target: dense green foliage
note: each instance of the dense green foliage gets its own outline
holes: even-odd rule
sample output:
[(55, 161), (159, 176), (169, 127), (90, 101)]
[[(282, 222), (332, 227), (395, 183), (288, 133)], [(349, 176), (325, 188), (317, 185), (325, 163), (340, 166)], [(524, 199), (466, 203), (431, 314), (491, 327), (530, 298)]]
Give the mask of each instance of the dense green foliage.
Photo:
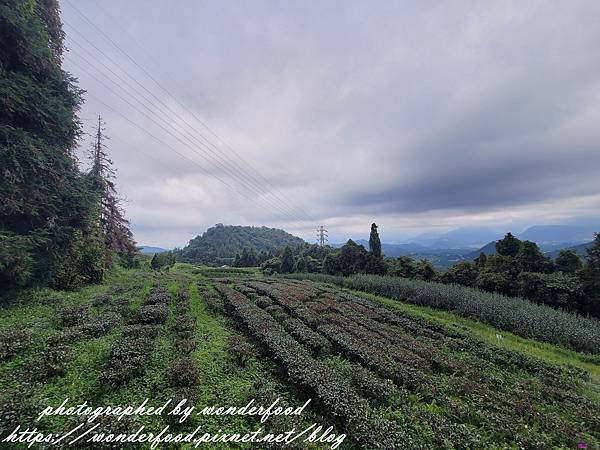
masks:
[(340, 277), (316, 274), (293, 274), (288, 277), (333, 283), (341, 286), (416, 304), (450, 311), (461, 316), (473, 318), (485, 323), (521, 336), (561, 345), (579, 351), (600, 354), (600, 321), (561, 311), (520, 298), (505, 296), (456, 285), (450, 285), (388, 276), (356, 275), (349, 277)]
[(106, 234), (99, 221), (101, 208), (98, 188), (93, 176), (80, 172), (72, 152), (81, 130), (75, 114), (82, 101), (82, 91), (76, 86), (73, 78), (61, 69), (63, 37), (57, 1), (53, 0), (26, 1), (16, 0), (0, 3), (0, 148), (0, 166), (2, 170), (0, 181), (0, 286), (12, 288), (34, 284), (47, 284), (60, 289), (73, 289), (85, 283), (97, 282), (102, 279), (110, 261), (108, 257), (112, 250), (105, 240)]
[(369, 243), (370, 252), (377, 258), (382, 258), (382, 253), (381, 242), (378, 233), (377, 225), (374, 222), (371, 226), (371, 230), (370, 234)]
[[(7, 286), (21, 286), (37, 280), (48, 282), (58, 287), (69, 287), (83, 277), (82, 268), (86, 265), (95, 266), (97, 247), (93, 241), (94, 231), (88, 225), (93, 206), (93, 199), (71, 153), (79, 133), (75, 112), (81, 102), (81, 92), (66, 73), (61, 70), (62, 35), (56, 1), (36, 2), (15, 1), (0, 4), (0, 32), (2, 44), (0, 54), (0, 162), (3, 171), (0, 185), (0, 284)], [(90, 250), (87, 255), (83, 255), (85, 248)]]
[(519, 296), (551, 306), (592, 315), (600, 316), (600, 291), (593, 281), (588, 285), (585, 280), (595, 280), (593, 254), (600, 245), (596, 243), (588, 247), (588, 257), (585, 264), (575, 251), (569, 250), (562, 250), (554, 262), (549, 257), (542, 253), (535, 243), (528, 241), (520, 241), (510, 233), (496, 243), (497, 253), (493, 255), (482, 254), (472, 263), (463, 260), (434, 278), (438, 281), (473, 287), (490, 292), (495, 292), (511, 296)]
[(306, 272), (313, 273), (324, 273), (334, 275), (348, 275), (357, 273), (386, 274), (387, 268), (381, 252), (381, 245), (377, 231), (377, 225), (372, 223), (370, 245), (371, 250), (367, 251), (364, 247), (351, 239), (339, 249), (328, 246), (313, 245), (307, 244), (286, 248), (283, 254), (267, 260), (262, 263), (261, 267), (266, 274), (277, 273)]
[(298, 246), (304, 243), (303, 240), (279, 229), (263, 227), (233, 226), (218, 224), (208, 229), (203, 235), (191, 239), (187, 246), (177, 252), (178, 259), (185, 262), (213, 265), (233, 264), (237, 254), (241, 255), (244, 250), (251, 251), (256, 254), (265, 253), (271, 255), (283, 250), (287, 246)]
[(175, 264), (176, 260), (174, 253), (170, 251), (155, 253), (152, 258), (150, 262), (150, 267), (155, 270), (167, 269), (171, 267)]

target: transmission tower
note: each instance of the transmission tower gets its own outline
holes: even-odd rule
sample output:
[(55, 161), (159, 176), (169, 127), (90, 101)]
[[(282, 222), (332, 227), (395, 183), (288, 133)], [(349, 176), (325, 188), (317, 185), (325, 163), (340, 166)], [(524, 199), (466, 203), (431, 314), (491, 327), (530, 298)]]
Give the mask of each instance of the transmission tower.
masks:
[(317, 240), (319, 245), (324, 246), (328, 239), (328, 234), (327, 236), (328, 230), (324, 229), (323, 225), (320, 225), (317, 229)]

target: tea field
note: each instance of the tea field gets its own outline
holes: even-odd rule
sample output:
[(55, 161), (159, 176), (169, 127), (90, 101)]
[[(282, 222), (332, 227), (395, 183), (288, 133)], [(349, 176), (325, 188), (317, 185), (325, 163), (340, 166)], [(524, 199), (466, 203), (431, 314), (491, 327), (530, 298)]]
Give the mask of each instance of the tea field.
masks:
[[(314, 281), (266, 277), (247, 271), (225, 271), (179, 264), (169, 272), (121, 271), (104, 284), (69, 293), (41, 289), (26, 291), (4, 300), (0, 315), (0, 438), (7, 435), (19, 424), (35, 425), (40, 431), (55, 432), (70, 430), (78, 423), (73, 417), (55, 416), (35, 421), (43, 405), (58, 405), (65, 399), (97, 405), (140, 404), (148, 397), (155, 404), (184, 399), (199, 407), (221, 405), (270, 404), (279, 397), (281, 406), (309, 405), (301, 416), (273, 416), (264, 424), (255, 416), (192, 416), (182, 424), (170, 416), (149, 416), (100, 421), (100, 428), (118, 434), (142, 425), (158, 431), (168, 425), (175, 433), (199, 427), (205, 432), (245, 433), (262, 427), (273, 433), (310, 427), (313, 422), (333, 427), (331, 433), (348, 435), (339, 448), (390, 449), (572, 449), (583, 443), (589, 448), (600, 448), (600, 367), (596, 356), (546, 342), (540, 343), (458, 315)], [(219, 443), (202, 448), (282, 448), (275, 443), (259, 445)], [(285, 448), (330, 448), (331, 443), (298, 441)], [(103, 448), (100, 444), (80, 442), (69, 448)], [(192, 448), (181, 444), (167, 444), (164, 448)]]

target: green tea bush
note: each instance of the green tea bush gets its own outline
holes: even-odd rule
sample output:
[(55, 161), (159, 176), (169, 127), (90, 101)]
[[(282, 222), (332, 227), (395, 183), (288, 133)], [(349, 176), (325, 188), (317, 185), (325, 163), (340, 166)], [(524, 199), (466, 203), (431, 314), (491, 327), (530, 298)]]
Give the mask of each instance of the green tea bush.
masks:
[(167, 321), (168, 315), (168, 306), (163, 303), (159, 303), (155, 304), (151, 304), (143, 305), (140, 309), (135, 319), (135, 323), (144, 324), (163, 324)]
[(229, 309), (265, 347), (275, 360), (281, 364), (291, 381), (313, 393), (315, 397), (331, 414), (344, 422), (347, 428), (363, 448), (372, 449), (387, 449), (402, 448), (404, 443), (400, 431), (394, 423), (377, 415), (369, 406), (367, 401), (356, 393), (350, 383), (325, 364), (313, 358), (309, 352), (286, 332), (269, 314), (251, 302), (240, 293), (224, 285), (218, 285), (217, 288), (222, 295)]
[(103, 306), (111, 303), (112, 301), (112, 295), (110, 294), (100, 294), (94, 297), (93, 303), (92, 301), (93, 306), (99, 307), (97, 306)]
[(65, 327), (69, 327), (79, 325), (81, 325), (88, 320), (90, 314), (89, 307), (82, 305), (78, 305), (74, 306), (70, 306), (62, 308), (58, 313), (59, 317), (60, 324)]
[(225, 311), (224, 304), (222, 298), (212, 292), (208, 292), (203, 295), (206, 304), (209, 309), (214, 312), (221, 313)]
[(28, 348), (32, 341), (32, 332), (26, 329), (10, 329), (2, 332), (0, 335), (0, 361), (7, 360), (15, 356), (22, 351)]
[(30, 361), (29, 365), (30, 373), (32, 373), (36, 379), (41, 380), (56, 376), (63, 375), (66, 371), (68, 363), (72, 358), (73, 352), (71, 348), (65, 345), (60, 344), (58, 345), (53, 345), (47, 348), (42, 352), (39, 353)]
[(197, 385), (199, 381), (199, 373), (195, 361), (189, 357), (184, 357), (175, 361), (170, 368), (169, 372), (172, 385), (178, 387), (189, 387)]
[(252, 357), (256, 356), (256, 352), (254, 348), (246, 339), (241, 336), (237, 335), (233, 335), (228, 338), (228, 343), (227, 348), (228, 352), (232, 355), (237, 365), (241, 367), (246, 367), (247, 363)]
[(187, 338), (181, 339), (176, 340), (175, 345), (178, 352), (182, 354), (187, 355), (191, 354), (197, 348), (198, 344), (196, 340), (192, 338)]
[(101, 379), (107, 386), (113, 386), (123, 384), (135, 377), (143, 374), (145, 363), (149, 358), (154, 346), (153, 340), (148, 339), (145, 337), (123, 337), (112, 345), (108, 361), (102, 373)]
[(126, 337), (141, 338), (153, 340), (160, 334), (161, 328), (156, 325), (151, 325), (131, 324), (123, 327), (123, 336)]
[(365, 368), (359, 364), (351, 364), (349, 372), (349, 376), (359, 392), (368, 397), (381, 401), (386, 401), (391, 396), (397, 393), (399, 391), (390, 379), (382, 378)]
[(523, 337), (536, 339), (541, 341), (564, 346), (577, 351), (600, 354), (600, 321), (594, 319), (536, 304), (520, 298), (505, 296), (456, 285), (448, 285), (396, 277), (367, 275), (357, 275), (349, 277), (341, 277), (318, 274), (290, 274), (285, 278), (303, 279), (336, 284), (340, 286), (415, 304), (450, 311), (461, 316), (475, 319), (487, 324)]
[(84, 339), (95, 338), (105, 335), (120, 323), (121, 319), (120, 315), (112, 311), (109, 311), (105, 313), (97, 316), (89, 317), (83, 324), (69, 327), (53, 336), (49, 339), (49, 344), (58, 343), (67, 343)]

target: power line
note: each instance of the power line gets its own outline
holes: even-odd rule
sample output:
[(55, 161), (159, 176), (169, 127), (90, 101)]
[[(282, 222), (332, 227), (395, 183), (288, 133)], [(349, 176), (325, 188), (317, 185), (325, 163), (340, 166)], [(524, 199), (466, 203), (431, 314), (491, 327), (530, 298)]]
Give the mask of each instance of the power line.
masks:
[[(70, 1), (66, 0), (69, 5), (87, 22), (92, 26), (110, 42), (120, 52), (124, 55), (163, 91), (168, 95), (183, 109), (191, 115), (205, 128), (238, 157), (238, 160), (244, 163), (261, 178), (263, 182), (271, 187), (272, 195), (287, 205), (287, 199), (261, 174), (246, 161), (230, 146), (226, 143), (211, 129), (192, 111), (180, 102), (175, 97), (170, 91), (163, 86), (145, 69), (139, 64), (108, 35), (92, 21)], [(236, 160), (232, 160), (225, 155), (229, 163), (236, 167), (237, 170), (247, 175), (256, 183), (258, 180), (238, 165)], [(301, 212), (309, 220), (313, 221), (309, 214), (302, 208), (297, 207), (295, 208), (288, 206), (288, 208), (295, 209)], [(189, 126), (193, 128), (189, 123), (185, 122)], [(219, 151), (216, 145), (215, 150)], [(157, 97), (152, 94), (159, 101)], [(129, 33), (125, 30), (128, 35)]]
[[(242, 192), (238, 190), (233, 186), (213, 173), (209, 172), (195, 160), (180, 152), (163, 140), (157, 137), (145, 128), (136, 123), (120, 112), (115, 108), (106, 103), (94, 94), (87, 93), (98, 102), (121, 117), (136, 128), (146, 134), (159, 143), (167, 147), (180, 156), (201, 169), (206, 175), (216, 178), (218, 180), (233, 192), (238, 194), (257, 205), (264, 208), (265, 206), (260, 204), (258, 201)], [(94, 75), (90, 72), (81, 67), (78, 67), (86, 72), (94, 77)], [(133, 107), (129, 102), (121, 97), (121, 99)]]
[[(248, 162), (226, 142), (218, 135), (204, 122), (196, 116), (194, 112), (188, 110), (196, 120), (222, 144), (228, 148), (234, 155), (252, 171), (253, 171), (279, 196), (284, 200), (287, 200), (285, 196), (266, 178)], [(153, 62), (156, 67), (163, 68), (163, 65), (157, 63), (156, 60), (122, 24), (97, 2), (96, 6), (105, 13), (104, 14), (110, 18), (112, 23), (116, 24), (124, 33), (128, 35), (135, 44), (147, 55), (149, 60)], [(304, 210), (301, 205), (297, 205), (299, 210), (308, 217), (311, 221), (313, 220), (309, 213)], [(155, 83), (162, 89), (170, 95), (170, 92), (164, 88), (149, 74), (148, 74)], [(177, 80), (169, 76), (169, 81), (181, 87), (181, 84), (177, 82)], [(162, 73), (166, 73), (164, 69)]]
[[(154, 118), (138, 108), (128, 100), (115, 91), (112, 87), (108, 85), (93, 72), (82, 66), (67, 56), (66, 59), (72, 64), (88, 74), (106, 88), (110, 92), (122, 101), (141, 114), (179, 142), (187, 147), (210, 164), (216, 163), (204, 154), (197, 152), (193, 145), (186, 142), (159, 123)], [(274, 205), (270, 199), (267, 198), (262, 200), (270, 207), (274, 209), (293, 222), (297, 222), (298, 219), (285, 210)], [(130, 93), (122, 88), (118, 83), (108, 77), (105, 77), (125, 92), (138, 103), (153, 114), (157, 114), (150, 108)], [(235, 191), (240, 192), (240, 191), (212, 172), (209, 172), (203, 168), (204, 173), (217, 179)], [(77, 55), (80, 57), (93, 68), (97, 69), (87, 58)], [(228, 168), (217, 162), (216, 164), (225, 172), (231, 175), (226, 169)], [(157, 118), (169, 126), (170, 124), (165, 121), (162, 117), (157, 116)], [(244, 198), (250, 198), (245, 193)]]
[[(203, 148), (207, 148), (205, 142), (200, 141), (190, 134), (186, 135), (169, 121), (166, 120), (159, 116), (157, 112), (160, 108), (151, 100), (142, 93), (141, 93), (130, 83), (101, 61), (97, 61), (104, 67), (115, 77), (122, 83), (123, 83), (152, 106), (151, 108), (137, 98), (128, 90), (105, 74), (104, 76), (152, 114), (157, 116), (165, 124), (186, 137), (188, 141), (194, 141)], [(273, 207), (294, 220), (294, 221), (299, 219), (293, 215), (293, 209), (286, 204), (268, 198), (267, 194), (263, 193), (261, 188), (251, 183), (243, 176), (232, 172), (229, 167), (229, 164), (209, 149), (210, 158), (215, 159), (214, 163), (224, 172), (229, 174), (235, 179), (241, 179), (246, 188), (253, 191), (259, 195), (266, 195), (265, 200)], [(70, 51), (86, 62), (91, 67), (100, 72), (94, 63), (72, 49)], [(112, 59), (98, 48), (86, 38), (82, 36), (86, 41), (95, 48), (110, 61), (117, 65)], [(149, 91), (134, 78), (130, 75), (124, 72), (127, 76), (148, 92), (155, 98), (157, 98), (153, 93)], [(71, 41), (84, 50), (87, 54), (92, 55), (84, 46), (71, 37)], [(122, 98), (109, 87), (97, 78), (94, 74), (90, 74), (108, 89), (122, 99)], [(204, 155), (198, 155), (206, 159), (207, 153), (200, 149)], [(194, 147), (189, 147), (196, 153), (198, 153)], [(158, 100), (164, 105), (164, 103), (159, 99)], [(74, 30), (80, 35), (82, 34)], [(136, 109), (133, 105), (129, 105)]]

